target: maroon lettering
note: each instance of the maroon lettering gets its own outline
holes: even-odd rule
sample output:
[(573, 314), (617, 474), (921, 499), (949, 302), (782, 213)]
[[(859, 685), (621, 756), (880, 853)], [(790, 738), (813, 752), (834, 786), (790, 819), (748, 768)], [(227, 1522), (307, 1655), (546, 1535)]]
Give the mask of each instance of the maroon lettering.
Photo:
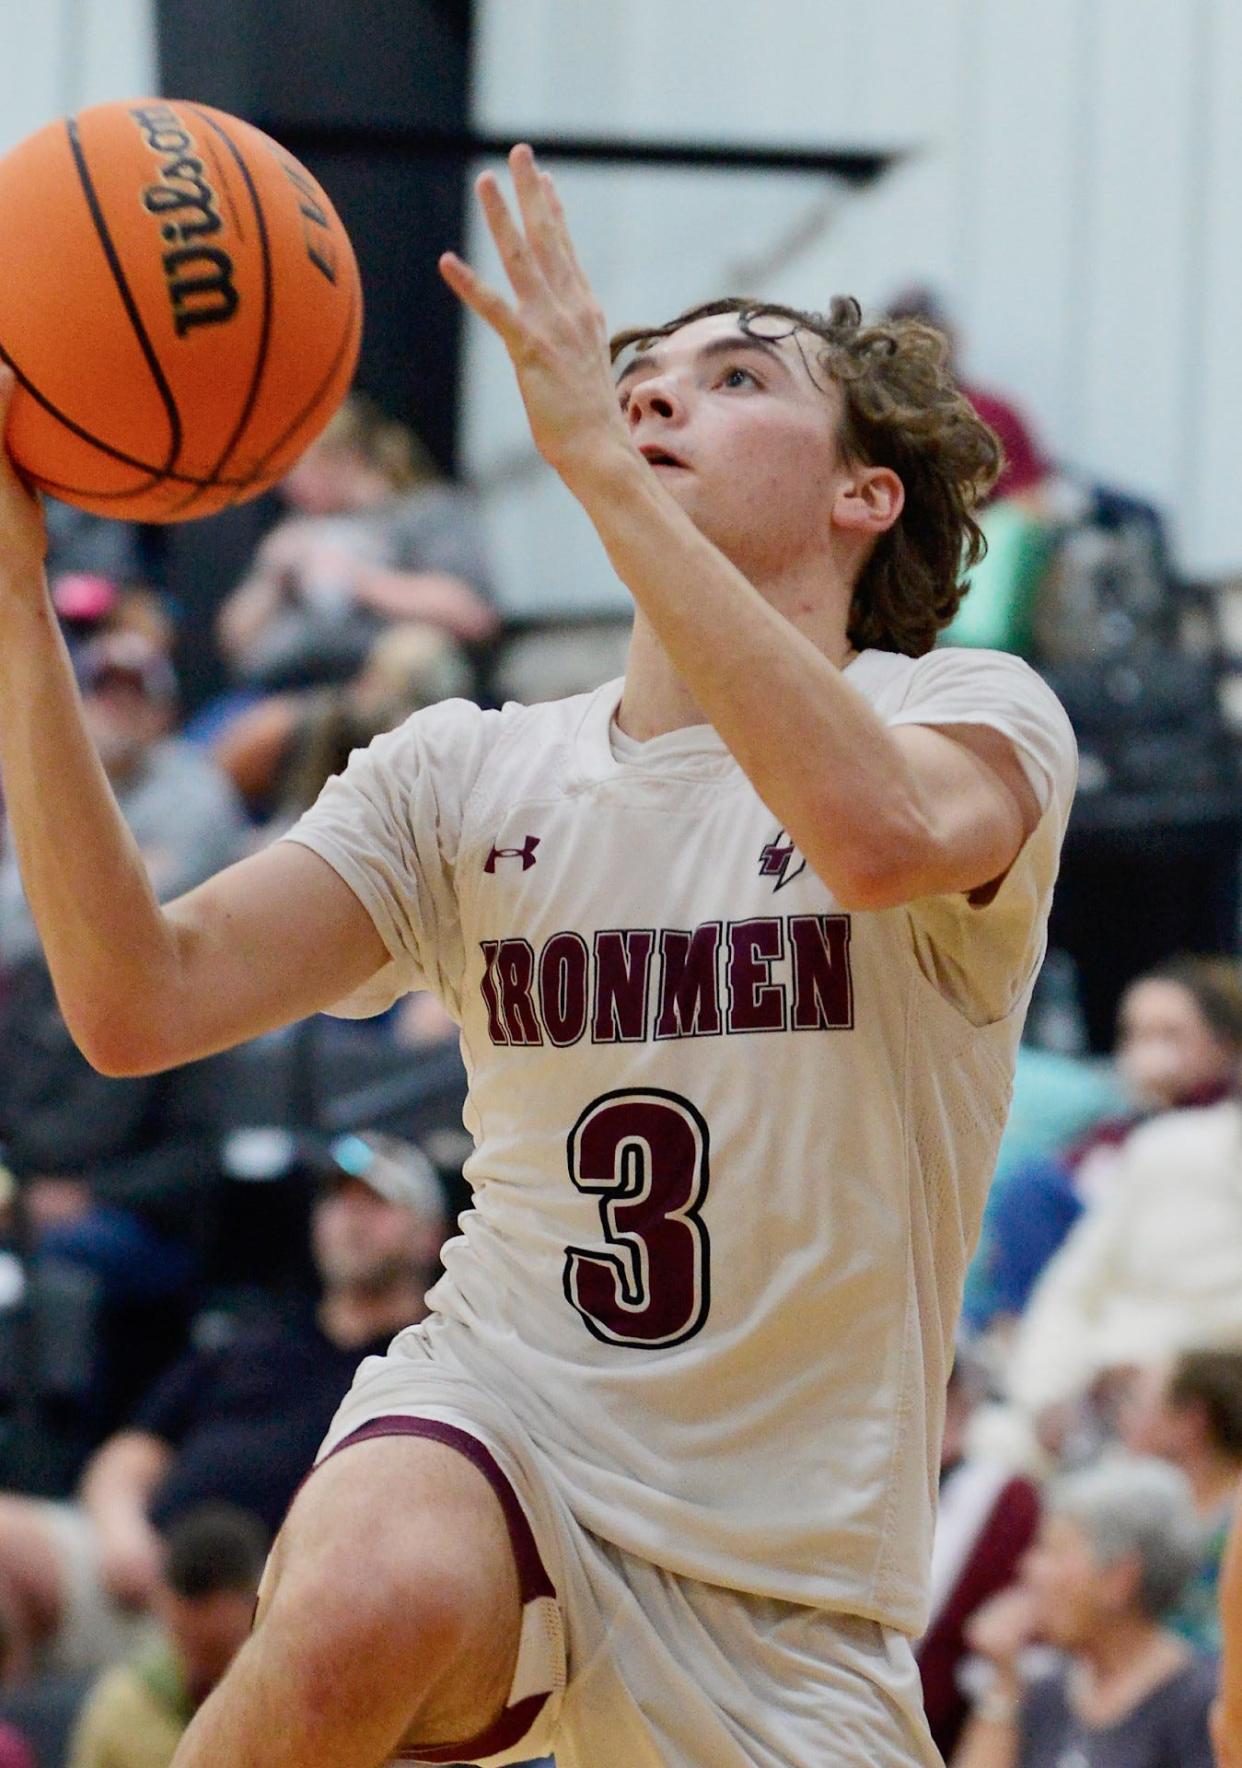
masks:
[(794, 1030), (847, 1029), (853, 1026), (852, 983), (849, 960), (850, 920), (848, 914), (790, 916), (789, 927), (793, 964), (793, 1003), (792, 1026)]
[[(494, 990), (498, 995), (496, 1010), (504, 1036), (492, 1040), (515, 1045), (540, 1045), (543, 1040), (533, 995), (535, 956), (532, 946), (525, 939), (509, 938), (498, 943), (488, 969), (494, 976)], [(486, 957), (493, 942), (484, 942), (483, 949)]]
[(595, 1002), (591, 1040), (596, 1043), (641, 1042), (646, 1037), (649, 969), (654, 942), (654, 929), (608, 930), (597, 932), (594, 943), (595, 973)]
[(489, 1037), (494, 1044), (505, 1045), (510, 1042), (501, 1017), (495, 977), (495, 966), (500, 944), (496, 940), (480, 942), (485, 964), (481, 985), (481, 991), (487, 1012)]
[(701, 924), (695, 931), (665, 930), (660, 939), (661, 962), (659, 1004), (655, 1034), (656, 1039), (719, 1035), (722, 1029), (717, 972), (717, 959), (722, 929), (719, 921)]
[(786, 1025), (785, 992), (782, 986), (771, 981), (771, 965), (784, 956), (784, 936), (781, 920), (772, 916), (730, 924), (728, 931), (730, 953), (728, 973), (729, 998), (727, 1028), (730, 1033), (753, 1031), (783, 1031)]
[(562, 1047), (576, 1043), (585, 1033), (588, 1014), (588, 954), (584, 940), (574, 932), (561, 932), (552, 936), (544, 945), (539, 962), (539, 1001), (544, 1026), (551, 1044)]

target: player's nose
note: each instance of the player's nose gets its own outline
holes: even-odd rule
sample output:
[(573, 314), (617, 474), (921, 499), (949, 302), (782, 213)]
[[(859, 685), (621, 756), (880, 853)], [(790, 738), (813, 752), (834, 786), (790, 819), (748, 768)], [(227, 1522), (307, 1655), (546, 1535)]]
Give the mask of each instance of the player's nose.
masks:
[(684, 417), (686, 408), (684, 395), (671, 375), (664, 373), (646, 377), (633, 388), (627, 404), (627, 413), (632, 428), (638, 425), (645, 417), (654, 416), (665, 422), (676, 421)]

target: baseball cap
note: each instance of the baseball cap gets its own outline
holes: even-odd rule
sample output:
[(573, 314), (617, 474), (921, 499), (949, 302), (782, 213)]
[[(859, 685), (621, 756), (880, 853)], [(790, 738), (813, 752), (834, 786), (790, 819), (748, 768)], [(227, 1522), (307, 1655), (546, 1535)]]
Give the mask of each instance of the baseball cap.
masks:
[(324, 1181), (329, 1185), (346, 1177), (358, 1179), (387, 1201), (425, 1215), (446, 1216), (446, 1202), (442, 1185), (431, 1161), (416, 1144), (391, 1135), (375, 1131), (359, 1131), (336, 1136), (327, 1146), (328, 1163)]

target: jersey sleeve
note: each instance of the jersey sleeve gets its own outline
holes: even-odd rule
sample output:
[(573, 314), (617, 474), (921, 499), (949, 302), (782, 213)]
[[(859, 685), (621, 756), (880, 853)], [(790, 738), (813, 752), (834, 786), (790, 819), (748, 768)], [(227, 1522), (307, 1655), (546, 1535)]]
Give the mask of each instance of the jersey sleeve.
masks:
[(352, 755), (344, 772), (328, 781), (316, 802), (283, 838), (305, 845), (331, 865), (367, 910), (388, 952), (390, 960), (367, 983), (329, 1010), (342, 1017), (363, 1017), (382, 1012), (405, 992), (428, 988), (457, 1015), (464, 954), (453, 878), (465, 807), (499, 716), (457, 699), (424, 710)]
[(1077, 749), (1070, 721), (1050, 688), (1030, 666), (1017, 657), (994, 651), (948, 647), (932, 652), (920, 660), (901, 708), (888, 717), (888, 724), (985, 725), (1000, 731), (1011, 743), (1038, 800), (1041, 813), (1059, 808), (1066, 819), (1077, 778)]
[(1016, 657), (994, 651), (946, 648), (919, 659), (900, 707), (886, 716), (889, 725), (986, 725), (1008, 738), (1033, 789), (1040, 811), (1039, 821), (995, 892), (985, 900), (954, 894), (926, 898), (907, 906), (916, 955), (925, 975), (973, 1024), (985, 1024), (1006, 1016), (1031, 983), (1042, 959), (1048, 911), (1077, 778), (1077, 749), (1070, 721), (1050, 688), (1031, 667)]

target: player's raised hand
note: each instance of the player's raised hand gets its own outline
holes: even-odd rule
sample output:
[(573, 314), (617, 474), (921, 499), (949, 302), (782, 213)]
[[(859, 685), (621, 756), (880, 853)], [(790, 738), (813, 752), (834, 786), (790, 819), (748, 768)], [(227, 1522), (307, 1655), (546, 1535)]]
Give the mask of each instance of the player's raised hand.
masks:
[(576, 472), (588, 470), (603, 448), (630, 445), (613, 384), (604, 316), (577, 258), (562, 207), (550, 175), (538, 168), (531, 147), (520, 143), (508, 156), (518, 211), (515, 219), (493, 174), (483, 173), (474, 186), (512, 291), (512, 300), (486, 284), (455, 253), (442, 254), (438, 266), (449, 287), (499, 335), (513, 363), (534, 440), (541, 454), (572, 485)]
[[(33, 578), (38, 579), (46, 549), (46, 536), (40, 499), (28, 487), (13, 464), (6, 448), (0, 440), (0, 586), (22, 589)], [(0, 439), (5, 436), (16, 379), (11, 369), (0, 364)]]

